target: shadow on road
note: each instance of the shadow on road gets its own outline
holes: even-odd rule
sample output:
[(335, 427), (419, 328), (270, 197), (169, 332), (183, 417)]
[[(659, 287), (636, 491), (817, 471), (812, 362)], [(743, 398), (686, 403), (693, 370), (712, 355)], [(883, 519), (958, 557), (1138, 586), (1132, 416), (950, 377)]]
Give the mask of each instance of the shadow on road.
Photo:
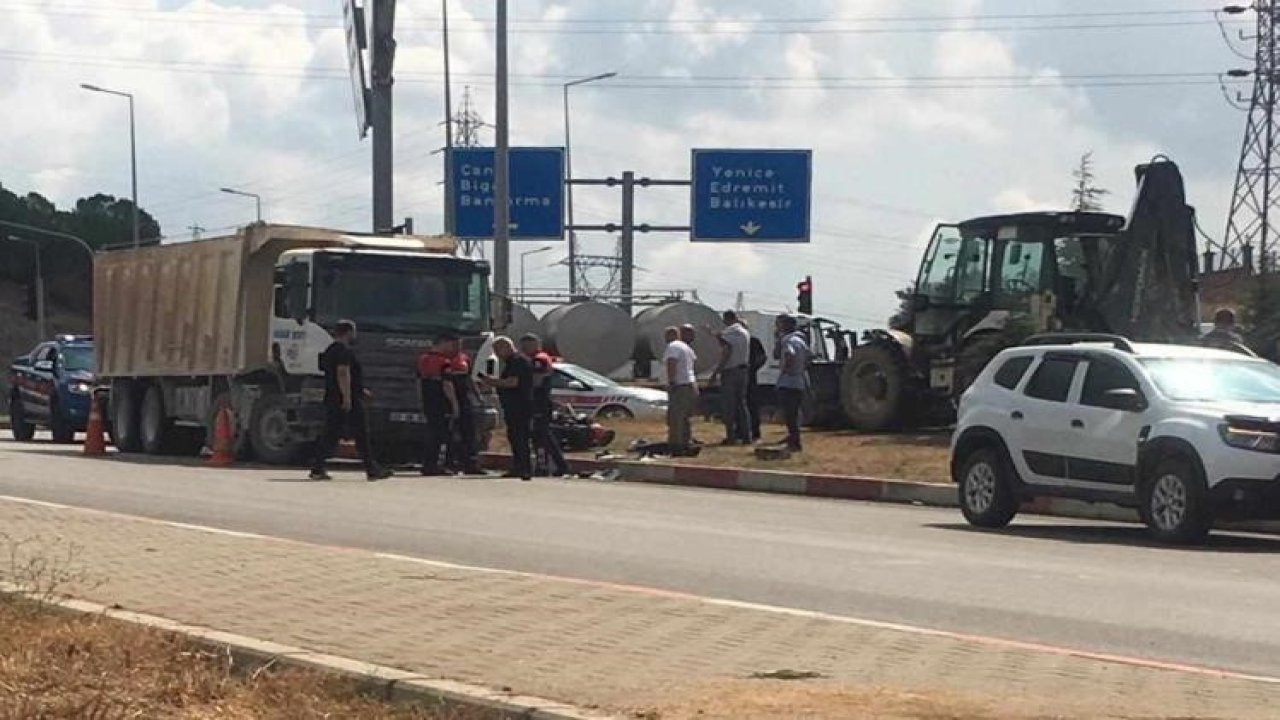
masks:
[(925, 526), (934, 529), (994, 536), (1008, 535), (1023, 538), (1083, 544), (1095, 544), (1122, 545), (1174, 551), (1255, 554), (1280, 554), (1280, 538), (1270, 538), (1253, 535), (1227, 534), (1223, 531), (1216, 531), (1201, 546), (1174, 546), (1158, 542), (1148, 535), (1146, 529), (1140, 526), (1108, 525), (1072, 525), (1068, 524), (1036, 525), (1012, 525), (999, 530), (985, 530), (961, 523), (934, 523)]

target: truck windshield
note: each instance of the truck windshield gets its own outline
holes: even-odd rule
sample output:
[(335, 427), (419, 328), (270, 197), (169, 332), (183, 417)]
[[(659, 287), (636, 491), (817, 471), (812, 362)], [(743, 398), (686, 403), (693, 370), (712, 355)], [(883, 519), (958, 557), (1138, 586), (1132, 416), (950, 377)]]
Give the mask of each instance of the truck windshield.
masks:
[(71, 371), (92, 371), (94, 363), (94, 352), (92, 348), (88, 347), (74, 347), (64, 346), (60, 352), (60, 359), (64, 370)]
[(446, 330), (467, 335), (479, 334), (488, 330), (489, 316), (487, 271), (485, 267), (467, 260), (443, 257), (414, 257), (348, 253), (316, 253), (313, 299), (317, 321), (326, 326), (344, 318), (353, 320), (360, 329), (375, 332), (435, 334)]

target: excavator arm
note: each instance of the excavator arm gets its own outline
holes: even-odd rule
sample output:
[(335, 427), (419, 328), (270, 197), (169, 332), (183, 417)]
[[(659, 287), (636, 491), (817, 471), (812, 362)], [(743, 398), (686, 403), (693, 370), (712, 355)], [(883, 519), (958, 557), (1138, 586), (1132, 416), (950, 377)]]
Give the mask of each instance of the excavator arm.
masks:
[(1107, 325), (1105, 330), (1138, 340), (1164, 342), (1183, 341), (1197, 337), (1197, 257), (1195, 239), (1195, 210), (1186, 203), (1183, 178), (1176, 164), (1166, 158), (1160, 157), (1136, 168), (1137, 194), (1126, 228), (1100, 254), (1090, 274), (1094, 277), (1092, 297), (1085, 302)]

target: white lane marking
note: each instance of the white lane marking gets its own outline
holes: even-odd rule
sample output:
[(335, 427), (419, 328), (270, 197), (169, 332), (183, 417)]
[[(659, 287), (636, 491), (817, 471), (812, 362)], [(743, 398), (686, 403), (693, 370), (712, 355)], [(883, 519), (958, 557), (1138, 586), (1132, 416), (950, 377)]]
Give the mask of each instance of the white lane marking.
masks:
[(752, 611), (797, 618), (826, 621), (855, 626), (972, 643), (993, 647), (1076, 658), (1143, 668), (1235, 680), (1280, 685), (1280, 676), (1255, 675), (1217, 668), (1091, 651), (1068, 647), (958, 632), (809, 610), (704, 596), (649, 587), (530, 572), (470, 565), (293, 539), (180, 522), (20, 497), (0, 495), (2, 501), (105, 516), (236, 538), (260, 540), (342, 552), (374, 556), (383, 559), (445, 569), (554, 581), (695, 602), (710, 606)]

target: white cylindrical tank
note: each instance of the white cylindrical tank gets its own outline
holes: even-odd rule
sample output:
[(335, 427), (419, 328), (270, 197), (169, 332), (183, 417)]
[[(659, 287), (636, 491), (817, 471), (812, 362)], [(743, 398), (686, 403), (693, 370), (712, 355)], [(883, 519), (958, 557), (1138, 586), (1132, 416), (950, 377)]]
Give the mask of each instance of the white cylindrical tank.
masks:
[(535, 314), (526, 306), (513, 302), (510, 307), (511, 313), (511, 323), (504, 328), (500, 330), (500, 334), (505, 335), (517, 341), (524, 335), (528, 333), (542, 334), (541, 324)]
[(613, 372), (630, 360), (635, 343), (635, 328), (633, 319), (617, 306), (594, 301), (559, 306), (547, 313), (541, 320), (545, 346), (552, 352), (568, 361), (602, 374)]
[(720, 353), (720, 343), (705, 327), (710, 327), (718, 330), (723, 327), (720, 314), (708, 306), (698, 303), (680, 301), (649, 308), (638, 314), (636, 318), (636, 334), (635, 359), (639, 361), (650, 361), (662, 358), (666, 346), (664, 332), (667, 327), (692, 324), (697, 330), (693, 348), (697, 356), (695, 371), (700, 374), (710, 371), (717, 365)]

